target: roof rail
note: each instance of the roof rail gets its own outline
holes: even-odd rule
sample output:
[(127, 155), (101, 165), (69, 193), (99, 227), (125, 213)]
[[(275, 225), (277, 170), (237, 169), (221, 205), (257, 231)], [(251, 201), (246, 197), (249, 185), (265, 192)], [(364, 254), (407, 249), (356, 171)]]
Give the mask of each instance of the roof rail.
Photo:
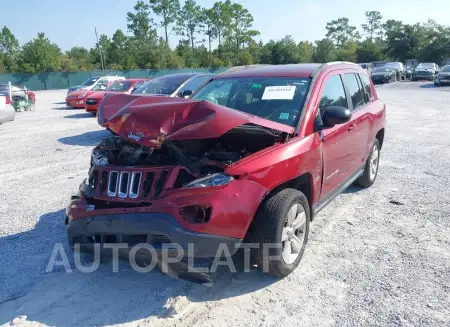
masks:
[(330, 62), (322, 64), (320, 67), (311, 73), (310, 77), (314, 77), (318, 75), (321, 71), (327, 67), (334, 65), (343, 64), (354, 65), (352, 66), (361, 67), (357, 64), (352, 62), (342, 61), (333, 61), (335, 62)]
[(246, 69), (257, 68), (259, 67), (272, 66), (272, 64), (252, 64), (254, 65), (249, 65), (235, 66), (228, 69), (223, 72), (220, 73), (216, 76), (219, 76), (225, 73), (227, 73), (236, 71)]

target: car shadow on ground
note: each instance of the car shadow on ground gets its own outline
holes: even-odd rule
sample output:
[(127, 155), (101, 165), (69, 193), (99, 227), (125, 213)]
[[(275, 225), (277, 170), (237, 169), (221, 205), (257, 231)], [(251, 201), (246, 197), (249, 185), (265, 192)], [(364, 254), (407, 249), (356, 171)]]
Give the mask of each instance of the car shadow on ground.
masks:
[(363, 187), (356, 185), (351, 185), (345, 189), (342, 193), (347, 194), (356, 193), (364, 189)]
[(429, 84), (425, 84), (418, 86), (421, 88), (427, 88), (425, 89), (431, 88), (435, 88), (437, 87), (433, 84), (435, 83), (431, 83)]
[[(64, 222), (65, 210), (59, 210), (42, 215), (34, 228), (28, 231), (0, 238), (0, 257), (3, 263), (0, 272), (0, 325), (11, 323), (14, 319), (40, 323), (51, 326), (90, 325), (102, 326), (112, 324), (121, 324), (152, 317), (164, 318), (171, 317), (187, 308), (191, 303), (220, 300), (250, 293), (266, 287), (280, 280), (254, 270), (248, 273), (238, 273), (234, 274), (224, 271), (220, 271), (210, 276), (213, 281), (213, 287), (207, 287), (168, 277), (155, 270), (148, 273), (141, 273), (133, 270), (127, 262), (120, 262), (118, 272), (114, 272), (111, 262), (104, 262), (92, 273), (83, 273), (76, 268), (74, 258), (66, 240), (66, 234)], [(52, 256), (56, 244), (60, 250), (56, 256), (58, 264), (49, 269)], [(67, 255), (67, 266), (63, 265), (63, 255)], [(90, 260), (81, 261), (87, 266), (91, 264)]]
[(68, 107), (69, 106), (65, 106), (61, 107), (57, 107), (51, 108), (53, 110), (76, 110), (76, 108)]
[(94, 146), (98, 144), (102, 139), (111, 135), (111, 133), (107, 130), (96, 130), (98, 131), (94, 131), (83, 133), (83, 134), (65, 137), (59, 138), (58, 141), (64, 144), (70, 145), (87, 146)]
[(79, 113), (71, 115), (65, 116), (63, 117), (66, 118), (72, 119), (75, 118), (93, 118), (96, 116), (90, 113), (85, 112), (83, 113)]
[(64, 102), (55, 102), (52, 104), (59, 105), (66, 104), (66, 102), (62, 101)]

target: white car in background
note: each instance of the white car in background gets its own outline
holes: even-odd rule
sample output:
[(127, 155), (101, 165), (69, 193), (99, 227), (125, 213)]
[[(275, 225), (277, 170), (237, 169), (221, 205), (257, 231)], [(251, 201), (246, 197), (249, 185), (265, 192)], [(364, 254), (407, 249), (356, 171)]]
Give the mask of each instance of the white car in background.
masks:
[(11, 103), (10, 97), (9, 97), (8, 93), (5, 93), (0, 91), (0, 125), (5, 122), (12, 121), (14, 120), (16, 113), (16, 112)]
[(74, 92), (81, 91), (88, 91), (92, 89), (97, 85), (100, 84), (105, 85), (105, 88), (110, 85), (114, 82), (118, 80), (125, 80), (125, 77), (121, 76), (111, 76), (107, 75), (109, 76), (100, 76), (92, 77), (87, 80), (81, 84), (76, 86), (70, 87), (68, 90), (67, 94)]

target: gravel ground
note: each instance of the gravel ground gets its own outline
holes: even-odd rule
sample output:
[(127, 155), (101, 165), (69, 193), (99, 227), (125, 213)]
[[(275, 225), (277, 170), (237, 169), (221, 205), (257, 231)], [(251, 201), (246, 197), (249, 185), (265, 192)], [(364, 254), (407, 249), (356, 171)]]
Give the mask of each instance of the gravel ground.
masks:
[(289, 326), (450, 326), (450, 115), (450, 87), (437, 89), (428, 83), (400, 82), (378, 87), (380, 97), (388, 104), (388, 127), (383, 149), (378, 180), (372, 188), (365, 190), (350, 188), (324, 209), (313, 223), (309, 243), (302, 262), (295, 272), (283, 280), (274, 279), (257, 271), (232, 275), (224, 271), (213, 275), (214, 287), (208, 288), (169, 278), (157, 272), (142, 274), (135, 272), (125, 264), (119, 266), (119, 273), (112, 272), (111, 265), (106, 263), (93, 273), (67, 272), (62, 268), (46, 274), (46, 267), (55, 244), (59, 242), (65, 246), (64, 207), (87, 173), (90, 150), (107, 132), (101, 130), (92, 117), (81, 110), (67, 110), (62, 103), (65, 91), (38, 91), (36, 112), (19, 112), (15, 122), (0, 126), (1, 169), (0, 178), (0, 326), (9, 324), (63, 326), (70, 325), (179, 326)]

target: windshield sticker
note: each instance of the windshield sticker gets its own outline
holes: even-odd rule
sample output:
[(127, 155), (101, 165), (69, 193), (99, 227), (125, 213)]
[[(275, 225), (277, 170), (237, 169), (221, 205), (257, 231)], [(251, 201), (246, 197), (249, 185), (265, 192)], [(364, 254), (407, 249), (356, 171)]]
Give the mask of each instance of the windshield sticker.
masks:
[(296, 88), (296, 86), (269, 86), (265, 88), (264, 93), (262, 97), (262, 100), (292, 100), (294, 96)]
[(288, 120), (289, 118), (289, 113), (280, 113), (279, 119), (282, 120)]

